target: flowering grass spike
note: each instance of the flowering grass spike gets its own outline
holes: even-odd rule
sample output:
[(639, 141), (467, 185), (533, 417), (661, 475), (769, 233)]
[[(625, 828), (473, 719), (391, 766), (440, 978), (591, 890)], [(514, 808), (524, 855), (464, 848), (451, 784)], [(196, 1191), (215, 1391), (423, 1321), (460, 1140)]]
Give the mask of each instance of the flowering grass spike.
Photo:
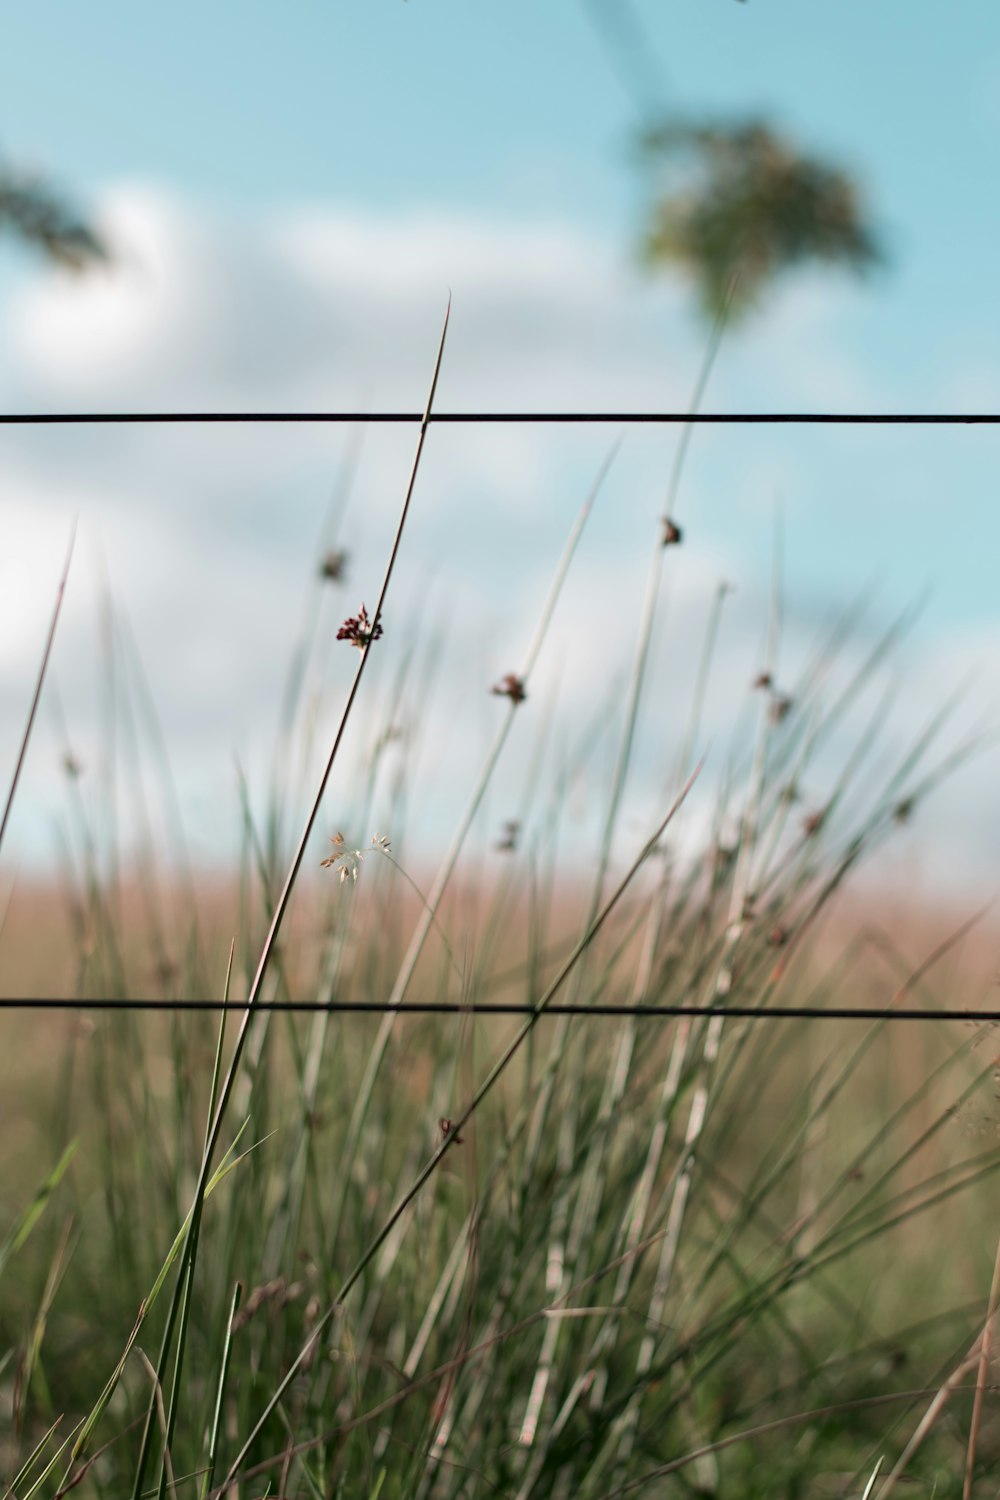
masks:
[(376, 834), (372, 836), (369, 847), (365, 849), (356, 848), (352, 849), (347, 848), (344, 834), (338, 831), (331, 839), (335, 852), (320, 862), (322, 868), (337, 868), (341, 884), (349, 879), (356, 883), (362, 862), (367, 854), (373, 852), (380, 852), (387, 855), (391, 854), (391, 843), (388, 837)]
[(322, 580), (330, 582), (343, 582), (348, 559), (347, 553), (340, 549), (332, 549), (325, 554), (320, 564), (319, 575)]
[(523, 702), (527, 696), (523, 680), (515, 674), (509, 672), (496, 684), (490, 690), (493, 695), (502, 696), (507, 696), (513, 704), (517, 705)]
[(365, 606), (362, 603), (357, 616), (349, 617), (338, 630), (337, 639), (349, 641), (353, 645), (363, 650), (372, 642), (380, 638), (383, 633), (380, 621), (370, 622)]

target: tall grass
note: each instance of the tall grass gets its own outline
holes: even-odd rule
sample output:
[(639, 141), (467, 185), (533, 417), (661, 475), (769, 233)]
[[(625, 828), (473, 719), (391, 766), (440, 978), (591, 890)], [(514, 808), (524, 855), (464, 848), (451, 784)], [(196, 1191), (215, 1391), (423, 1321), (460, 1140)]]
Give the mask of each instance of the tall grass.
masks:
[[(804, 815), (795, 790), (844, 737), (898, 644), (904, 621), (893, 623), (833, 694), (829, 665), (851, 640), (853, 608), (831, 630), (796, 683), (779, 683), (780, 583), (777, 567), (766, 660), (759, 663), (752, 742), (735, 741), (705, 847), (693, 854), (674, 826), (686, 818), (726, 595), (720, 587), (709, 614), (693, 698), (661, 799), (626, 858), (622, 813), (666, 567), (683, 567), (677, 466), (664, 519), (651, 515), (652, 558), (594, 866), (568, 880), (557, 855), (575, 751), (545, 806), (531, 804), (485, 878), (471, 834), (520, 711), (602, 472), (569, 537), (522, 671), (496, 684), (501, 722), (481, 768), (469, 768), (466, 811), (428, 889), (404, 860), (406, 764), (393, 790), (392, 844), (335, 845), (318, 899), (296, 889), (329, 772), (376, 639), (362, 638), (355, 681), (300, 839), (286, 852), (292, 765), (317, 615), (297, 646), (282, 716), (282, 767), (261, 820), (242, 780), (243, 857), (225, 918), (192, 878), (163, 875), (149, 849), (134, 905), (109, 876), (82, 801), (72, 803), (81, 861), (69, 907), (79, 998), (129, 997), (154, 963), (162, 995), (245, 999), (235, 1022), (227, 1013), (22, 1015), (8, 1061), (6, 1120), (31, 1112), (39, 1169), (2, 1146), (8, 1226), (0, 1242), (0, 1468), (5, 1498), (253, 1495), (438, 1500), (713, 1493), (722, 1496), (889, 1494), (903, 1475), (924, 1494), (994, 1494), (1000, 1451), (985, 1415), (996, 1225), (997, 1147), (986, 1121), (993, 1068), (982, 1030), (891, 1024), (893, 1005), (956, 1003), (942, 976), (969, 927), (907, 954), (869, 924), (831, 938), (822, 924), (858, 868), (967, 752), (936, 752), (944, 711), (879, 781), (873, 752), (886, 723), (885, 697), (847, 743), (823, 808)], [(853, 996), (885, 1009), (885, 1020), (843, 1023), (725, 1017), (726, 1007), (847, 1004)], [(711, 1003), (711, 1018), (546, 1016), (558, 998), (582, 1005)], [(369, 829), (393, 702), (355, 797), (353, 827)], [(141, 682), (117, 697), (128, 744), (152, 718)], [(385, 1000), (383, 1017), (291, 1010), (290, 1002)], [(45, 1080), (17, 1073), (41, 1042), (60, 1059)], [(409, 1013), (413, 999), (459, 1001), (454, 1017)], [(476, 1014), (497, 997), (525, 1006), (521, 1019)], [(416, 495), (426, 416), (402, 514)], [(370, 622), (379, 621), (396, 550)]]

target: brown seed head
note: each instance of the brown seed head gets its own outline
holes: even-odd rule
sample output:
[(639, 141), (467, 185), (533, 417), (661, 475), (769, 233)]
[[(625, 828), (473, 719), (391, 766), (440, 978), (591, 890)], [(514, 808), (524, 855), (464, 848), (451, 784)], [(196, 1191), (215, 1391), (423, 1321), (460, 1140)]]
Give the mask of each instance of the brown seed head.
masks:
[(362, 604), (357, 615), (346, 620), (337, 632), (337, 640), (345, 640), (362, 650), (383, 635), (382, 624), (377, 620), (373, 625), (370, 621), (364, 604)]
[(518, 836), (520, 831), (520, 823), (516, 820), (506, 820), (503, 826), (503, 831), (495, 846), (497, 852), (511, 853), (515, 851), (517, 847)]
[(670, 517), (664, 517), (662, 523), (663, 528), (662, 539), (662, 545), (665, 547), (671, 545), (678, 545), (681, 543), (683, 534), (681, 529)]
[(902, 824), (908, 822), (914, 810), (916, 800), (913, 796), (903, 799), (897, 803), (893, 811), (893, 816), (896, 822)]
[(340, 549), (334, 549), (327, 552), (321, 561), (319, 573), (321, 579), (330, 582), (341, 582), (344, 578), (349, 554)]
[(500, 696), (507, 696), (513, 704), (517, 705), (525, 701), (527, 695), (523, 680), (513, 673), (508, 673), (496, 684), (490, 690), (493, 695)]

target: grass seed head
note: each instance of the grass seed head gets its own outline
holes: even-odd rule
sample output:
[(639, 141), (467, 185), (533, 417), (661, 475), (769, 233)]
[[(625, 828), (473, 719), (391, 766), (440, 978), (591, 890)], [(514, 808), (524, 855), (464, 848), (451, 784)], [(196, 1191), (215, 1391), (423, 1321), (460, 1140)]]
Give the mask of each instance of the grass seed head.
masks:
[(916, 804), (916, 800), (913, 796), (904, 798), (897, 803), (893, 810), (893, 817), (898, 824), (905, 824), (910, 820)]
[(336, 868), (342, 884), (349, 879), (356, 883), (363, 860), (370, 852), (380, 852), (387, 855), (391, 854), (391, 841), (387, 836), (376, 834), (372, 836), (368, 847), (364, 849), (358, 848), (351, 849), (347, 847), (344, 835), (338, 831), (330, 840), (334, 847), (334, 853), (320, 862), (322, 868)]
[(518, 705), (526, 700), (526, 690), (523, 680), (514, 673), (508, 673), (490, 689), (491, 693), (497, 696), (507, 696), (513, 704)]
[(509, 853), (514, 852), (517, 847), (520, 825), (519, 821), (509, 819), (504, 822), (502, 833), (495, 846), (496, 852)]
[(345, 640), (363, 651), (372, 642), (380, 638), (383, 633), (380, 621), (370, 622), (365, 606), (363, 602), (357, 615), (344, 621), (337, 633), (337, 640)]
[(324, 556), (320, 564), (319, 575), (322, 580), (328, 582), (340, 582), (344, 581), (348, 559), (348, 554), (342, 549), (331, 549)]

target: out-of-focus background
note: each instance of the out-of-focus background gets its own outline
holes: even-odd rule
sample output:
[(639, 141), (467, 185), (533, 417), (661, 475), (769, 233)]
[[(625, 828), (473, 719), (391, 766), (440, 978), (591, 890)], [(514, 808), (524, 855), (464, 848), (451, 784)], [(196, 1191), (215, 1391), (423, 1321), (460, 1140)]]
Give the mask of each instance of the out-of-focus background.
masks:
[[(711, 317), (688, 265), (644, 255), (659, 201), (685, 179), (671, 153), (642, 150), (641, 135), (659, 126), (760, 127), (848, 178), (879, 255), (871, 264), (810, 256), (766, 282), (754, 309), (728, 320), (702, 403), (705, 410), (986, 411), (1000, 407), (994, 255), (1000, 209), (990, 186), (1000, 98), (1000, 19), (986, 10), (962, 28), (928, 3), (802, 7), (788, 0), (619, 6), (595, 1), (455, 8), (418, 2), (352, 7), (176, 6), (156, 15), (97, 0), (84, 8), (41, 3), (9, 13), (0, 63), (0, 161), (7, 182), (36, 182), (79, 217), (108, 253), (68, 269), (17, 231), (0, 237), (0, 407), (4, 412), (421, 408), (448, 293), (454, 305), (438, 409), (685, 410), (711, 339)], [(225, 867), (239, 831), (234, 753), (260, 797), (271, 765), (287, 669), (328, 549), (347, 552), (342, 583), (322, 590), (321, 639), (376, 591), (415, 441), (412, 428), (4, 428), (0, 434), (0, 772), (10, 772), (73, 517), (80, 527), (51, 679), (5, 851), (7, 867), (43, 873), (59, 861), (67, 748), (81, 766), (84, 796), (107, 771), (106, 715), (128, 672), (142, 672), (176, 782), (195, 863)], [(685, 533), (653, 659), (658, 682), (629, 789), (636, 838), (649, 823), (716, 584), (733, 583), (705, 720), (721, 776), (727, 735), (761, 659), (777, 532), (783, 557), (782, 665), (790, 679), (840, 609), (865, 600), (850, 651), (860, 655), (896, 612), (922, 603), (899, 660), (900, 694), (886, 731), (890, 750), (910, 743), (940, 703), (968, 682), (951, 730), (958, 739), (995, 709), (997, 507), (993, 495), (1000, 441), (992, 428), (707, 428), (695, 432), (675, 508)], [(565, 536), (616, 429), (486, 428), (433, 431), (389, 607), (380, 672), (388, 685), (420, 620), (409, 693), (422, 696), (424, 762), (412, 826), (423, 850), (439, 846), (465, 792), (459, 769), (492, 731), (489, 686), (522, 657)], [(630, 429), (597, 504), (539, 671), (539, 702), (555, 691), (565, 740), (584, 736), (631, 654), (643, 581), (681, 432)], [(992, 881), (997, 838), (996, 759), (984, 756), (937, 796), (897, 843), (899, 871), (918, 886), (966, 891)], [(343, 646), (308, 690), (321, 737), (354, 660)], [(529, 761), (527, 748), (499, 799), (494, 816), (514, 808)], [(348, 752), (363, 756), (364, 707)], [(136, 832), (125, 806), (118, 829), (126, 843)], [(331, 819), (348, 793), (334, 781)]]

